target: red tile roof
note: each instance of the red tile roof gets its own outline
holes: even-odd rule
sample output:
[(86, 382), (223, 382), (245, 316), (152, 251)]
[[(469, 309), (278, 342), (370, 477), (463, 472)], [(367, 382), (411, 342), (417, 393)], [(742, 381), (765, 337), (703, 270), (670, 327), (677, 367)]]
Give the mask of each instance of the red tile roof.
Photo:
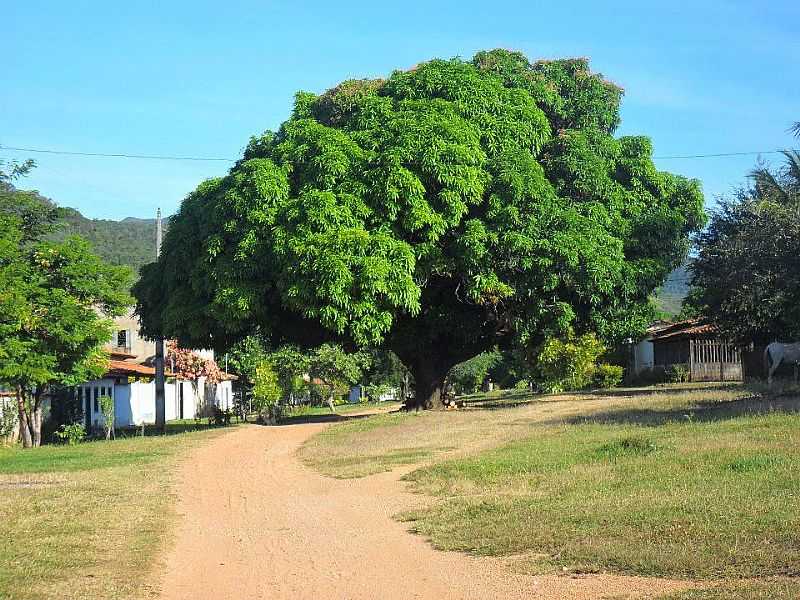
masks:
[[(108, 371), (106, 375), (111, 377), (122, 376), (128, 376), (137, 375), (155, 377), (155, 370), (153, 367), (131, 362), (111, 359), (109, 363)], [(165, 376), (174, 376), (171, 372), (165, 371)]]
[(701, 318), (695, 318), (671, 324), (670, 326), (658, 330), (651, 338), (652, 341), (661, 341), (681, 338), (684, 337), (696, 337), (713, 335), (718, 333), (718, 328), (714, 325), (706, 322)]

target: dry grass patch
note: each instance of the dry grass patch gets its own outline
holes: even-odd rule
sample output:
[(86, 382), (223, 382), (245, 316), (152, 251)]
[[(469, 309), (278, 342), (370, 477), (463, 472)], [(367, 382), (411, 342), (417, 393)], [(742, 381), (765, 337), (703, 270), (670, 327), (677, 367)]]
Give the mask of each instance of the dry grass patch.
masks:
[(690, 409), (708, 404), (718, 406), (722, 403), (751, 396), (751, 392), (737, 385), (718, 386), (696, 385), (682, 387), (636, 388), (584, 394), (536, 395), (514, 391), (471, 397), (465, 410), (437, 412), (400, 412), (337, 423), (311, 439), (300, 449), (299, 456), (304, 462), (326, 475), (342, 478), (362, 477), (392, 469), (401, 464), (419, 464), (443, 457), (464, 456), (528, 436), (533, 429), (543, 424), (582, 420), (586, 418), (609, 419), (626, 419), (626, 410), (632, 418), (657, 420), (684, 419)]
[(148, 596), (149, 591), (144, 585), (154, 557), (175, 517), (171, 487), (174, 459), (193, 445), (217, 434), (217, 430), (162, 437), (148, 437), (105, 442), (92, 442), (72, 447), (48, 446), (32, 450), (0, 448), (0, 598), (11, 600), (128, 598)]

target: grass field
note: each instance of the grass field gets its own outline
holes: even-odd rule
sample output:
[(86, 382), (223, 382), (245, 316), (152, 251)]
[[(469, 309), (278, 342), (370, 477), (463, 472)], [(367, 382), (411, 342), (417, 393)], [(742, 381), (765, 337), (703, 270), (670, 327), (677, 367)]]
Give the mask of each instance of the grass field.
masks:
[(170, 488), (174, 460), (195, 444), (222, 431), (215, 429), (186, 432), (193, 427), (187, 423), (170, 424), (170, 436), (119, 439), (109, 442), (89, 442), (75, 446), (46, 446), (38, 449), (0, 448), (0, 598), (7, 600), (24, 600), (92, 598), (131, 598), (147, 596), (146, 577), (155, 552), (163, 541), (167, 525), (175, 518)]
[(425, 508), (397, 516), (440, 548), (480, 554), (513, 556), (515, 567), (529, 573), (598, 571), (708, 580), (710, 588), (683, 593), (674, 598), (800, 598), (800, 440), (800, 400), (793, 391), (770, 396), (736, 385), (732, 386), (681, 386), (541, 397), (518, 393), (470, 397), (467, 410), (432, 414), (391, 414), (335, 425), (313, 439), (301, 450), (301, 458), (326, 474), (338, 477), (358, 477), (393, 468), (399, 464), (423, 464), (405, 477), (414, 489), (432, 498)]

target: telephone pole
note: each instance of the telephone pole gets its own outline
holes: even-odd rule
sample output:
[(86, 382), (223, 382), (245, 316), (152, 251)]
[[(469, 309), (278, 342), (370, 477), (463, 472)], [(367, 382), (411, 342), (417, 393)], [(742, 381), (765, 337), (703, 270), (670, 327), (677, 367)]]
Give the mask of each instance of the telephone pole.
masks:
[[(155, 424), (157, 429), (163, 433), (166, 433), (165, 378), (164, 342), (163, 336), (158, 336), (155, 341)], [(162, 237), (162, 228), (161, 211), (158, 207), (156, 219), (156, 261), (160, 256)]]

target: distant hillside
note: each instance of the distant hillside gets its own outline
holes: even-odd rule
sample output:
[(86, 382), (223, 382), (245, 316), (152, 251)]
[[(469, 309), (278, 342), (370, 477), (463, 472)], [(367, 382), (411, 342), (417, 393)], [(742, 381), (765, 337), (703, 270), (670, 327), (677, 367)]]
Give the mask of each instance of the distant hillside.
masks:
[(687, 269), (687, 265), (683, 265), (675, 270), (670, 274), (662, 287), (658, 289), (655, 298), (658, 309), (671, 315), (677, 315), (681, 310), (683, 301), (687, 294), (691, 275)]
[(86, 218), (77, 210), (70, 208), (61, 208), (62, 226), (52, 237), (58, 241), (70, 235), (78, 235), (88, 240), (92, 245), (97, 254), (110, 263), (117, 265), (128, 265), (138, 272), (142, 265), (155, 260), (155, 219), (141, 219), (129, 217), (119, 221)]

